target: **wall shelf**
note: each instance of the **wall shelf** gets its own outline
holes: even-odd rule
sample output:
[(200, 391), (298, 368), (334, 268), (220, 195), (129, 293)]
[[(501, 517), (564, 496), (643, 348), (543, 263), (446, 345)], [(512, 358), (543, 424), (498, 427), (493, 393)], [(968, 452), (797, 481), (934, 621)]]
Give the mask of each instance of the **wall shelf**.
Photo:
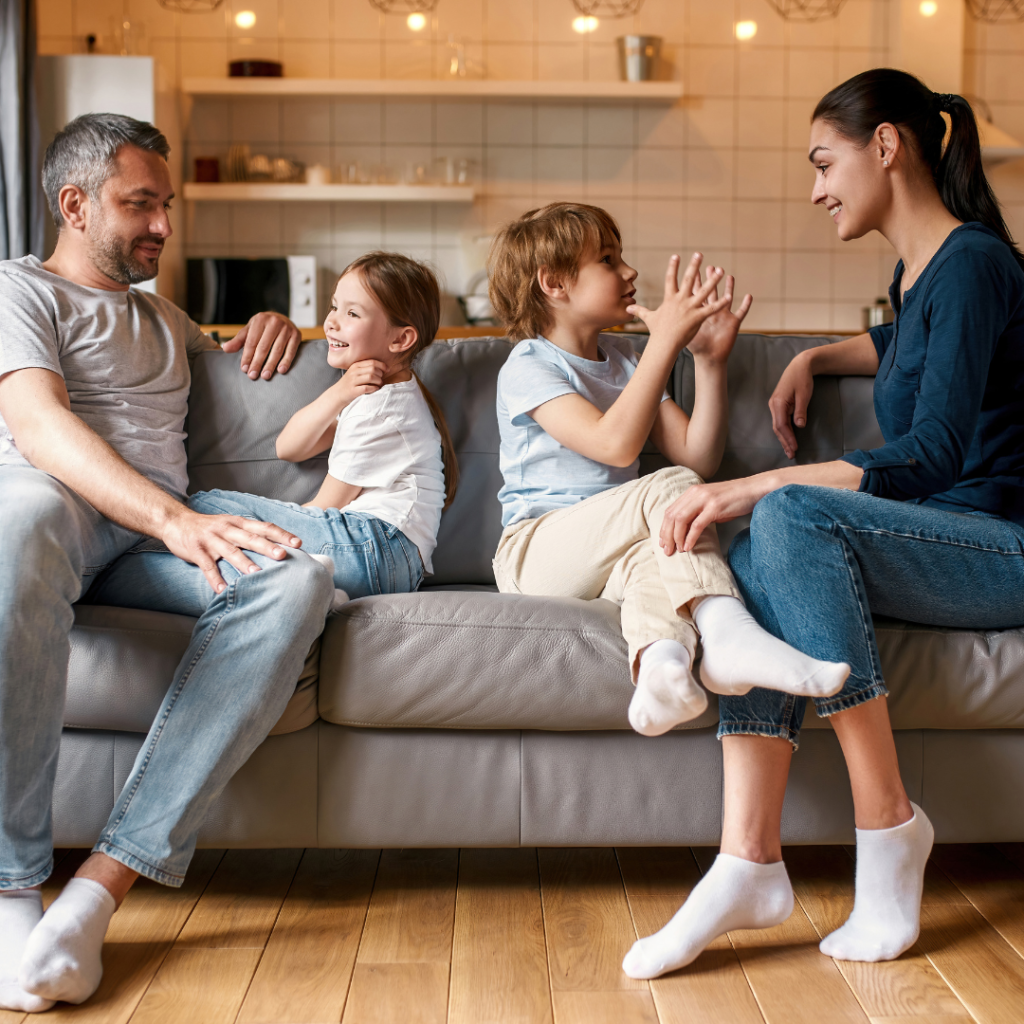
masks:
[(672, 81), (629, 82), (615, 81), (548, 81), (471, 79), (445, 80), (270, 78), (185, 78), (182, 87), (183, 94), (195, 96), (300, 97), (319, 96), (465, 98), (472, 99), (589, 99), (658, 102), (673, 102), (683, 96), (683, 83)]
[(472, 203), (475, 190), (470, 186), (387, 185), (330, 184), (318, 185), (299, 183), (201, 183), (189, 182), (184, 184), (184, 199), (194, 201), (249, 201), (412, 202), (451, 202)]

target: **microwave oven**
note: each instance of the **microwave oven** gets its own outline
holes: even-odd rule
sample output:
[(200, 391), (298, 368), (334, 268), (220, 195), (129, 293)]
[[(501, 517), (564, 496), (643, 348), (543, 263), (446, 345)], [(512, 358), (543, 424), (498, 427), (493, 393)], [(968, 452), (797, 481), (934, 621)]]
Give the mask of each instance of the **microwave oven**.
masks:
[(192, 319), (201, 324), (244, 324), (255, 314), (262, 311), (276, 311), (287, 315), (299, 327), (314, 327), (318, 325), (316, 257), (312, 256), (289, 256), (280, 258), (191, 258), (187, 260), (187, 312)]

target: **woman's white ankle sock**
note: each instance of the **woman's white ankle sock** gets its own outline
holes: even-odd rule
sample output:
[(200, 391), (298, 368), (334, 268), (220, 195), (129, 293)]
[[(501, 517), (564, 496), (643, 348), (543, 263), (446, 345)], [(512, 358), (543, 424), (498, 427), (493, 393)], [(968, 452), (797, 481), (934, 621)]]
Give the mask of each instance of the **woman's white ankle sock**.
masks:
[(101, 949), (108, 925), (117, 905), (113, 897), (100, 883), (87, 878), (72, 878), (31, 934), (22, 961), (20, 977), (22, 987), (35, 995), (52, 1000), (80, 1004), (96, 991), (102, 977)]
[(42, 1012), (54, 1005), (51, 1001), (32, 994), (23, 989), (19, 980), (19, 971), (26, 945), (30, 935), (42, 917), (42, 903), (40, 890), (30, 889), (0, 892), (0, 1009), (25, 1012)]
[(686, 648), (676, 641), (665, 639), (650, 644), (641, 655), (637, 684), (629, 706), (628, 716), (631, 726), (639, 733), (646, 736), (660, 736), (679, 724), (699, 716), (707, 708), (707, 696), (690, 672), (690, 655)]
[(635, 943), (623, 960), (623, 971), (633, 979), (651, 979), (689, 964), (717, 937), (731, 930), (768, 928), (779, 924), (788, 918), (793, 908), (793, 892), (784, 863), (759, 864), (726, 854), (719, 854), (713, 865), (672, 919), (658, 932)]
[(701, 678), (708, 690), (721, 695), (743, 695), (754, 686), (777, 690), (804, 697), (825, 697), (833, 695), (841, 689), (850, 671), (850, 665), (817, 660), (804, 654), (769, 633), (760, 626), (738, 598), (727, 596), (715, 596), (701, 599), (692, 616), (701, 636), (703, 651)]
[(825, 954), (839, 960), (872, 962), (895, 959), (915, 943), (920, 933), (920, 911), (925, 867), (933, 844), (934, 830), (929, 820), (920, 807), (912, 803), (914, 817), (899, 826), (878, 830), (856, 830), (856, 873), (854, 909), (846, 923), (821, 941), (819, 948)]

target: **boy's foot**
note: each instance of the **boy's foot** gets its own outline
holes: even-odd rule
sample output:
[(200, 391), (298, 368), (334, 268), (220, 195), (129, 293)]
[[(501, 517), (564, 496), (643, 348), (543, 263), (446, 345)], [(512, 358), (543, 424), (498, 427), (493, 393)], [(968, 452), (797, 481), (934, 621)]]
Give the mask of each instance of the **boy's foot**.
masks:
[(794, 905), (792, 888), (783, 862), (760, 864), (726, 854), (719, 854), (711, 868), (676, 914), (659, 932), (636, 942), (623, 959), (623, 971), (633, 979), (651, 979), (689, 964), (717, 937), (731, 930), (767, 928), (780, 924), (790, 916)]
[(637, 684), (629, 708), (628, 716), (631, 726), (639, 733), (646, 736), (659, 736), (678, 725), (699, 716), (707, 707), (707, 696), (690, 672), (690, 657), (687, 648), (675, 641), (665, 639), (650, 644), (641, 655)]
[(933, 844), (934, 830), (929, 820), (920, 807), (911, 803), (915, 815), (908, 821), (892, 828), (876, 830), (856, 830), (856, 876), (854, 909), (846, 923), (821, 941), (819, 948), (825, 954), (839, 960), (872, 962), (895, 959), (915, 943), (920, 931), (920, 910), (925, 866)]
[(47, 1011), (54, 1002), (28, 992), (22, 987), (19, 978), (19, 969), (30, 934), (42, 918), (42, 906), (41, 893), (36, 888), (0, 892), (0, 1009), (33, 1013)]
[(101, 949), (108, 925), (116, 907), (114, 898), (103, 885), (91, 879), (75, 877), (71, 880), (34, 929), (27, 943), (21, 966), (20, 980), (24, 990), (46, 999), (78, 1004), (89, 998), (99, 986), (102, 976)]
[(709, 691), (722, 695), (741, 696), (756, 686), (785, 692), (802, 697), (830, 697), (841, 689), (850, 672), (850, 665), (818, 660), (802, 653), (763, 629), (736, 597), (715, 596), (701, 600), (694, 613), (694, 621), (700, 633), (703, 646), (701, 680)]

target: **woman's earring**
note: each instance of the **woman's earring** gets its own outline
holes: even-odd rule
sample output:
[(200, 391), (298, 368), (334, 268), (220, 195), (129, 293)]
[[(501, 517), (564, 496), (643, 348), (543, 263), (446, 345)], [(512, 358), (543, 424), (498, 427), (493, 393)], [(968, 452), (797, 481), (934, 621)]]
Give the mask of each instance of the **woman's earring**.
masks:
[(888, 160), (884, 160), (883, 162), (883, 166), (887, 167), (889, 166), (889, 162)]

